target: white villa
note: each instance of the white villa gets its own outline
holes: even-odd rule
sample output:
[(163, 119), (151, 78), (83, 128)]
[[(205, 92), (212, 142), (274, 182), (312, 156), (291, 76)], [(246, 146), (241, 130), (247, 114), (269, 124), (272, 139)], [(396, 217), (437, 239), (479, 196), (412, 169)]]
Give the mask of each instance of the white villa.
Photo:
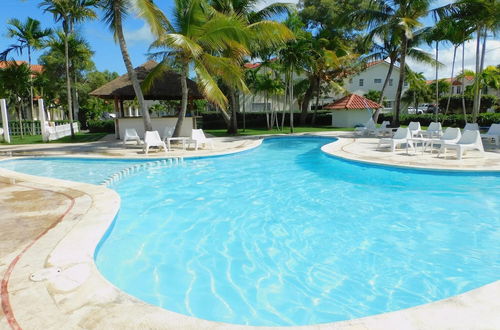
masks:
[[(452, 90), (451, 94), (454, 95), (458, 95), (462, 93), (463, 89), (473, 85), (474, 83), (474, 77), (472, 76), (465, 76), (463, 86), (462, 85), (462, 79), (460, 78), (455, 77), (454, 79), (450, 78), (443, 78), (438, 80), (444, 80), (452, 84)], [(498, 97), (500, 97), (500, 90), (495, 89), (487, 86), (485, 86), (483, 90), (483, 94), (494, 95)], [(433, 83), (436, 80), (427, 80), (426, 83), (429, 84)]]
[[(389, 63), (384, 60), (382, 60), (369, 63), (364, 71), (345, 79), (344, 86), (348, 92), (362, 96), (372, 90), (380, 91), (381, 90), (389, 68)], [(284, 106), (284, 96), (269, 96), (266, 101), (266, 94), (260, 93), (253, 95), (245, 95), (240, 97), (240, 110), (248, 112), (258, 112), (266, 110), (266, 103), (268, 110), (281, 111)], [(390, 111), (394, 103), (399, 75), (399, 67), (395, 66), (392, 73), (384, 94), (386, 101), (386, 110)], [(320, 103), (322, 105), (328, 104), (343, 97), (345, 95), (335, 94), (321, 96)], [(261, 63), (247, 63), (245, 67), (251, 69), (258, 68)], [(293, 107), (298, 110), (299, 106), (296, 101)], [(408, 87), (407, 83), (405, 83), (403, 93)], [(310, 105), (314, 106), (314, 100)]]

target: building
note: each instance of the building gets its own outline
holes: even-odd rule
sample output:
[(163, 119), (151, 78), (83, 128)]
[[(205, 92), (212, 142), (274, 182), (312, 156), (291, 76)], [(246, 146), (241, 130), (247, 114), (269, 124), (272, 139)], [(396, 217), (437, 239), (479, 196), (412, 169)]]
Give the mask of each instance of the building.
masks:
[[(462, 91), (470, 86), (474, 85), (474, 76), (465, 76), (464, 79), (456, 77), (454, 79), (448, 78), (443, 78), (438, 80), (443, 80), (449, 83), (451, 83), (452, 87), (451, 92), (452, 95), (461, 95)], [(493, 95), (500, 98), (500, 90), (495, 89), (487, 86), (483, 88), (482, 94)], [(435, 80), (427, 80), (426, 83), (431, 85)], [(449, 94), (446, 91), (445, 94)], [(463, 85), (462, 83), (463, 80)]]
[[(356, 74), (345, 79), (344, 86), (348, 94), (366, 95), (370, 90), (381, 91), (390, 65), (387, 61), (381, 60), (368, 63), (366, 69)], [(240, 110), (244, 109), (248, 112), (259, 112), (267, 110), (280, 111), (288, 108), (284, 101), (284, 96), (280, 95), (266, 95), (263, 93), (257, 93), (254, 95), (245, 95), (240, 98)], [(400, 71), (398, 66), (394, 66), (392, 73), (387, 86), (384, 92), (385, 100), (385, 107), (386, 111), (391, 111), (394, 104), (399, 76)], [(337, 94), (333, 93), (329, 95), (323, 95), (320, 99), (320, 105), (328, 104), (343, 97), (346, 94)], [(255, 69), (260, 67), (261, 63), (248, 63), (244, 66), (249, 69)], [(405, 81), (403, 89), (403, 93), (409, 87)], [(294, 104), (294, 109), (299, 109), (299, 105), (296, 100)], [(310, 107), (315, 104), (311, 101)]]
[[(14, 65), (29, 64), (25, 61), (0, 61), (0, 69), (3, 69), (12, 65)], [(32, 64), (31, 66), (31, 70), (34, 74), (38, 74), (43, 72), (43, 67), (42, 65)]]

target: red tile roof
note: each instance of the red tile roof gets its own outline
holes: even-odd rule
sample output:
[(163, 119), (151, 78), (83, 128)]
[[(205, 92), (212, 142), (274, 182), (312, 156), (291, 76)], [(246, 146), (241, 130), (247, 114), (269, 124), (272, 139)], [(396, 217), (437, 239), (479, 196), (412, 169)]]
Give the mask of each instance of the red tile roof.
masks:
[[(25, 61), (0, 61), (0, 69), (2, 69), (14, 64), (16, 65), (27, 64), (27, 62)], [(32, 63), (31, 67), (31, 71), (37, 73), (41, 73), (43, 70), (43, 66), (41, 65), (33, 65)]]
[[(455, 78), (455, 80), (453, 80), (453, 83), (451, 78), (443, 78), (438, 80), (443, 80), (453, 84), (454, 85), (461, 85), (461, 78)], [(470, 81), (474, 80), (474, 76), (465, 76), (465, 79), (469, 81)], [(436, 80), (426, 80), (426, 84), (431, 84)]]
[(379, 60), (377, 61), (369, 62), (365, 65), (368, 67), (374, 66), (381, 63), (385, 62), (385, 60)]
[(383, 107), (379, 104), (362, 96), (355, 94), (351, 94), (338, 100), (333, 103), (323, 106), (323, 109), (333, 110), (356, 109), (377, 109)]
[(261, 63), (246, 63), (245, 62), (244, 67), (248, 69), (252, 69), (257, 68), (261, 66)]

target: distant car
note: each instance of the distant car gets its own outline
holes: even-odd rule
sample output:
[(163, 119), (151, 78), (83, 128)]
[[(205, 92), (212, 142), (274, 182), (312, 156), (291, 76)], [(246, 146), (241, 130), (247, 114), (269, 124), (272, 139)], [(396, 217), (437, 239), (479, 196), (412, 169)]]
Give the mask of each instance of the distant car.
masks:
[(437, 112), (439, 112), (439, 108), (435, 105), (437, 104), (429, 104), (427, 108), (426, 113), (435, 113), (437, 108)]
[(409, 115), (410, 114), (422, 114), (425, 112), (422, 109), (418, 108), (417, 109), (414, 107), (408, 107), (407, 111)]

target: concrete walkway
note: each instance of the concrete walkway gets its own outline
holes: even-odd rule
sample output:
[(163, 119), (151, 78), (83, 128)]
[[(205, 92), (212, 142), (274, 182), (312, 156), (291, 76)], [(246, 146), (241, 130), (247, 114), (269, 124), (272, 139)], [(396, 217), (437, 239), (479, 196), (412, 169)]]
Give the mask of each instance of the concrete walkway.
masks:
[[(102, 277), (94, 264), (93, 255), (96, 246), (118, 212), (120, 200), (118, 195), (112, 190), (99, 186), (20, 174), (0, 168), (0, 273), (2, 277), (0, 329), (252, 329), (257, 327), (239, 326), (207, 321), (175, 313), (143, 302), (119, 290)], [(500, 325), (500, 280), (461, 295), (440, 301), (400, 311), (353, 320), (320, 325), (292, 328), (301, 329), (498, 329)], [(496, 149), (481, 156), (472, 151), (461, 161), (451, 159), (437, 159), (435, 155), (408, 155), (404, 152), (391, 153), (373, 150), (377, 140), (369, 138), (353, 138), (349, 132), (331, 132), (320, 135), (339, 136), (341, 140), (323, 147), (324, 152), (351, 159), (403, 166), (416, 166), (428, 168), (440, 168), (485, 170), (500, 169), (500, 154)], [(141, 151), (135, 147), (124, 149), (112, 139), (92, 143), (65, 145), (56, 144), (19, 146), (0, 146), (0, 153), (11, 153), (23, 155), (48, 155), (141, 157)], [(261, 140), (257, 138), (216, 138), (214, 151), (177, 150), (168, 154), (188, 157), (239, 151), (258, 146)], [(165, 157), (165, 153), (154, 153), (147, 158)]]

